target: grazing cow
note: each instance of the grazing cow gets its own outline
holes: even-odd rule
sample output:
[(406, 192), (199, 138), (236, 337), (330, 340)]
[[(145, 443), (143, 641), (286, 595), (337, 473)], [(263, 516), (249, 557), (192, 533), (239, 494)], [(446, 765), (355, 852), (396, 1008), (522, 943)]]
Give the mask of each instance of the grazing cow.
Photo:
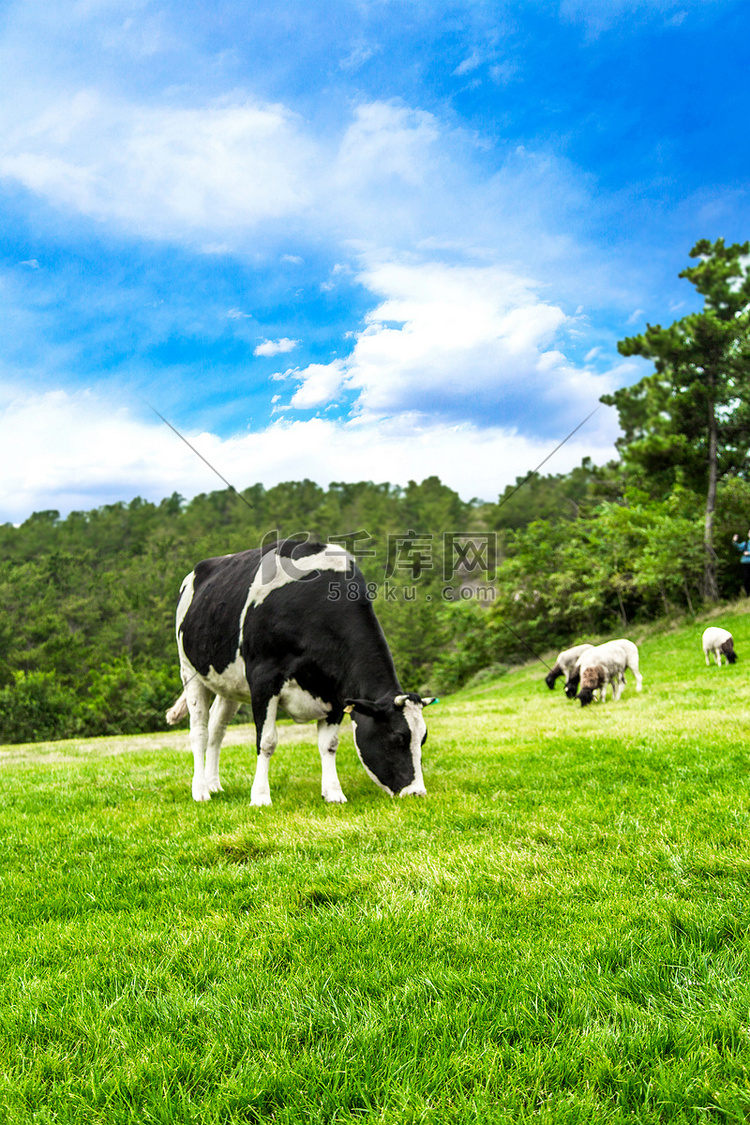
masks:
[(220, 791), (219, 759), (224, 730), (242, 702), (251, 702), (257, 741), (257, 766), (251, 792), (251, 805), (270, 805), (269, 762), (277, 744), (276, 717), (279, 706), (297, 722), (316, 720), (322, 769), (321, 793), (326, 802), (345, 803), (334, 763), (343, 713), (350, 712), (356, 750), (368, 775), (391, 795), (425, 795), (420, 752), (427, 735), (422, 706), (435, 701), (401, 689), (386, 640), (377, 620), (364, 581), (351, 556), (339, 546), (289, 540), (200, 562), (182, 584), (175, 621), (184, 694), (166, 716), (171, 723), (189, 713), (194, 766), (192, 794), (195, 801), (208, 801), (212, 792)]
[(642, 677), (639, 671), (639, 657), (637, 645), (626, 639), (618, 639), (592, 648), (585, 652), (579, 660), (575, 672), (580, 682), (579, 698), (582, 706), (590, 704), (597, 690), (602, 701), (605, 700), (607, 683), (612, 685), (613, 700), (619, 700), (625, 681), (624, 671), (629, 668), (635, 676), (637, 692), (642, 691)]
[(585, 651), (593, 646), (587, 642), (560, 652), (553, 667), (545, 678), (545, 682), (550, 689), (554, 690), (556, 679), (565, 674), (565, 682), (564, 687), (566, 691), (573, 671), (578, 660)]
[(710, 654), (714, 652), (717, 665), (721, 667), (721, 656), (723, 652), (729, 664), (734, 664), (737, 660), (737, 656), (734, 650), (733, 637), (731, 633), (723, 628), (715, 626), (705, 629), (702, 638), (702, 645), (707, 665), (710, 665)]

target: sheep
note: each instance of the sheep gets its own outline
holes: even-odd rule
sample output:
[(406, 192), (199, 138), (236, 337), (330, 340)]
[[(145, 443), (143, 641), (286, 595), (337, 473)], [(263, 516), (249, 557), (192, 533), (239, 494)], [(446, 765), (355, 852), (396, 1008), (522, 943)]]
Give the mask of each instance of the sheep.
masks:
[(618, 639), (593, 648), (584, 653), (578, 662), (574, 674), (578, 674), (581, 686), (578, 695), (582, 706), (586, 706), (592, 701), (595, 691), (599, 690), (601, 701), (606, 697), (606, 686), (609, 682), (612, 686), (613, 700), (619, 700), (625, 681), (624, 671), (629, 668), (635, 676), (637, 692), (642, 691), (642, 677), (639, 671), (638, 647), (628, 639)]
[(545, 682), (550, 690), (554, 689), (557, 678), (563, 675), (565, 676), (565, 689), (567, 695), (567, 688), (574, 668), (578, 660), (585, 651), (594, 646), (588, 643), (584, 643), (560, 652), (553, 667), (545, 678)]
[(728, 663), (733, 664), (737, 661), (737, 655), (734, 650), (732, 633), (723, 628), (714, 626), (706, 629), (702, 637), (702, 646), (705, 656), (707, 666), (710, 665), (710, 654), (714, 653), (717, 665), (721, 668), (721, 653), (725, 655)]

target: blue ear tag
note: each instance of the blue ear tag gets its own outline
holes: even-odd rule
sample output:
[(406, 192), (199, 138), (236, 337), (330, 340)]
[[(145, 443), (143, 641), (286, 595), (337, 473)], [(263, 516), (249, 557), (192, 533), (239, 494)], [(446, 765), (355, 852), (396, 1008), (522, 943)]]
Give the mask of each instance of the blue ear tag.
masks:
[(440, 700), (438, 697), (434, 697), (427, 703), (423, 705), (425, 706), (429, 706), (440, 702)]

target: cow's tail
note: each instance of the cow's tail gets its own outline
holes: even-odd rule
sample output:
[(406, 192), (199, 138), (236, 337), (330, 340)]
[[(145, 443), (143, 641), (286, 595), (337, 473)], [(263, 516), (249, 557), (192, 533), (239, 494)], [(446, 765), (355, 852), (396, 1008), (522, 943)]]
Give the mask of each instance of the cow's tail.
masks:
[(188, 714), (188, 705), (184, 690), (180, 697), (170, 709), (166, 713), (166, 720), (168, 724), (173, 725), (178, 722)]

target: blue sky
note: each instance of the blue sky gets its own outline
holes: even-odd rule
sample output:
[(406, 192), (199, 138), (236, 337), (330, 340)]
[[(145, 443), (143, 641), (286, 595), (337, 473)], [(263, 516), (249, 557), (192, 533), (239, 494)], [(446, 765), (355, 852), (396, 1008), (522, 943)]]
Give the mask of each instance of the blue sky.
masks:
[[(746, 111), (750, 57), (750, 10), (742, 0), (541, 0), (454, 3), (380, 0), (182, 4), (138, 0), (10, 1), (0, 6), (0, 183), (2, 242), (0, 265), (0, 519), (18, 521), (39, 508), (85, 509), (116, 500), (211, 490), (222, 484), (149, 410), (157, 408), (237, 487), (299, 478), (405, 482), (435, 473), (463, 495), (490, 498), (539, 461), (595, 407), (601, 394), (639, 378), (648, 368), (617, 355), (616, 340), (697, 308), (691, 285), (677, 277), (698, 237), (744, 241), (750, 234)], [(587, 454), (600, 463), (613, 455), (615, 412), (603, 406), (546, 468), (565, 472)]]

